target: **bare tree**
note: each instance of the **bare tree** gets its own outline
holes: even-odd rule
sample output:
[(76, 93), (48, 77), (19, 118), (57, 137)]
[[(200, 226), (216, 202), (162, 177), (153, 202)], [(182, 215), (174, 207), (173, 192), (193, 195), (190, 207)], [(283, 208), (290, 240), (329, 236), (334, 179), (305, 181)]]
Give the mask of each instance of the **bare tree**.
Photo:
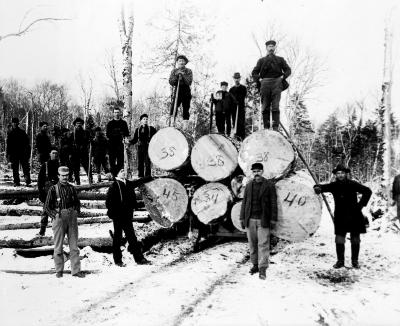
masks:
[(119, 72), (118, 74), (117, 64), (115, 59), (115, 55), (111, 49), (107, 54), (106, 59), (105, 68), (108, 75), (112, 82), (111, 86), (110, 84), (109, 86), (113, 89), (115, 96), (116, 100), (120, 100), (121, 95), (120, 94), (120, 79), (118, 78)]
[(86, 80), (82, 75), (83, 74), (79, 74), (79, 81), (81, 92), (81, 96), (82, 104), (84, 115), (84, 120), (86, 124), (88, 116), (91, 112), (92, 104), (93, 82), (92, 77), (88, 76)]

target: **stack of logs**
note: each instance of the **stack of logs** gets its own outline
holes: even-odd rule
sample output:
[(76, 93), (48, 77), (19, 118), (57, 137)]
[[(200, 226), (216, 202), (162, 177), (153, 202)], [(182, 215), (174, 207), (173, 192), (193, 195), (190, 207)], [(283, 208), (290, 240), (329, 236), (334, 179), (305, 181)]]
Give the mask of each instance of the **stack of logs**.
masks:
[(145, 205), (152, 219), (164, 227), (169, 227), (193, 213), (202, 224), (228, 223), (239, 232), (243, 232), (239, 220), (241, 203), (245, 184), (251, 177), (251, 165), (257, 161), (264, 165), (264, 177), (276, 181), (278, 203), (278, 223), (272, 233), (279, 238), (292, 241), (301, 241), (313, 234), (317, 229), (320, 221), (322, 208), (321, 199), (313, 192), (313, 179), (304, 172), (293, 172), (295, 165), (295, 152), (290, 143), (279, 132), (267, 130), (258, 131), (249, 136), (240, 144), (235, 140), (220, 134), (204, 135), (195, 142), (183, 132), (173, 127), (167, 127), (157, 132), (151, 140), (148, 153), (151, 161), (156, 167), (170, 173), (167, 177), (156, 179), (142, 186), (141, 191)]

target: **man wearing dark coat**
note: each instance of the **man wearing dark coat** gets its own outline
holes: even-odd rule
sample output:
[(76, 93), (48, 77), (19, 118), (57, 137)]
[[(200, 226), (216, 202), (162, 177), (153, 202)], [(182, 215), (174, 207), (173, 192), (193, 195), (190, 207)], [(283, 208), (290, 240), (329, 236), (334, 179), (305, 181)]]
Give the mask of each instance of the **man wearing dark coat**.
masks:
[(400, 222), (400, 174), (399, 174), (395, 176), (392, 187), (392, 197), (394, 201), (397, 206), (397, 218)]
[(250, 275), (259, 272), (259, 279), (266, 280), (266, 270), (269, 265), (270, 243), (270, 229), (274, 227), (277, 220), (277, 200), (276, 189), (274, 183), (262, 177), (263, 171), (263, 167), (262, 163), (254, 163), (251, 168), (254, 176), (253, 180), (247, 183), (245, 190), (241, 208), (240, 217), (241, 226), (246, 229), (247, 236), (250, 250), (250, 258), (253, 265), (250, 271)]
[(43, 121), (39, 123), (40, 131), (37, 135), (36, 138), (36, 146), (38, 158), (38, 160), (40, 164), (41, 165), (49, 160), (49, 154), (51, 150), (51, 143), (50, 138), (48, 134), (48, 123), (44, 121)]
[(252, 72), (252, 76), (255, 83), (260, 84), (260, 90), (263, 118), (264, 126), (265, 130), (270, 128), (270, 114), (272, 110), (272, 124), (273, 130), (278, 130), (280, 119), (280, 115), (279, 104), (281, 96), (281, 92), (287, 88), (288, 86), (286, 79), (290, 76), (291, 70), (283, 57), (275, 56), (276, 42), (272, 40), (266, 42), (267, 56), (259, 59)]
[(80, 165), (82, 165), (88, 177), (91, 181), (91, 175), (89, 175), (89, 146), (90, 136), (88, 131), (83, 129), (84, 122), (82, 118), (77, 117), (73, 123), (74, 129), (69, 133), (68, 140), (70, 151), (70, 163), (72, 168), (75, 181), (76, 185), (80, 185)]
[(97, 173), (97, 182), (101, 182), (101, 168), (102, 166), (106, 174), (110, 173), (107, 160), (108, 146), (108, 140), (104, 135), (102, 131), (101, 127), (97, 127), (93, 130), (95, 131), (95, 136), (92, 141), (92, 153), (94, 169), (94, 172)]
[(111, 173), (115, 177), (120, 170), (124, 165), (124, 142), (127, 142), (127, 137), (129, 137), (129, 131), (128, 127), (127, 122), (121, 119), (121, 109), (118, 107), (114, 107), (113, 112), (113, 120), (109, 121), (106, 127), (106, 136), (109, 141), (109, 160)]
[[(352, 266), (357, 269), (361, 267), (359, 265), (360, 233), (366, 233), (365, 221), (361, 209), (367, 205), (372, 193), (370, 189), (353, 180), (349, 180), (346, 174), (350, 173), (350, 169), (340, 164), (331, 172), (337, 177), (335, 181), (327, 184), (315, 185), (314, 189), (317, 194), (328, 192), (332, 193), (335, 204), (334, 221), (336, 250), (337, 256), (337, 261), (333, 268), (340, 268), (345, 266), (345, 244), (346, 234), (350, 232), (351, 246), (351, 254)], [(363, 196), (358, 201), (358, 194)]]
[[(38, 176), (38, 183), (39, 197), (40, 201), (44, 204), (45, 203), (48, 191), (51, 186), (57, 184), (59, 180), (58, 175), (58, 169), (60, 165), (58, 157), (58, 151), (54, 148), (50, 153), (50, 157), (48, 161), (42, 164)], [(39, 233), (40, 236), (45, 236), (46, 228), (48, 224), (48, 215), (45, 208), (42, 213), (40, 230)]]
[[(247, 88), (240, 83), (241, 76), (239, 72), (233, 74), (234, 84), (235, 85), (230, 88), (229, 93), (233, 95), (237, 102), (237, 105), (232, 112), (232, 118), (234, 127), (237, 122), (236, 130), (236, 135), (241, 139), (245, 139), (245, 117), (246, 113), (245, 108), (245, 100), (247, 93)], [(237, 115), (238, 120), (236, 123), (236, 116)], [(237, 110), (238, 108), (238, 112), (236, 112)]]
[(14, 186), (20, 186), (19, 167), (21, 164), (24, 175), (26, 186), (30, 186), (31, 182), (29, 161), (31, 148), (28, 136), (25, 131), (19, 128), (19, 118), (12, 118), (12, 125), (11, 129), (8, 134), (7, 139), (7, 152), (6, 150), (7, 159), (11, 164), (13, 172), (13, 176)]
[(151, 139), (154, 135), (156, 133), (156, 129), (152, 126), (148, 126), (148, 115), (143, 113), (140, 117), (140, 126), (135, 129), (134, 136), (130, 143), (133, 145), (137, 143), (138, 170), (138, 174), (139, 178), (146, 176), (151, 176), (151, 164), (148, 153), (148, 147)]
[(225, 134), (229, 137), (231, 133), (232, 121), (232, 113), (235, 109), (237, 104), (236, 100), (232, 94), (227, 91), (228, 85), (227, 81), (220, 82), (221, 90), (217, 91), (215, 95), (215, 99), (213, 96), (212, 101), (215, 106), (215, 116), (217, 129), (220, 134)]
[(133, 215), (137, 205), (135, 192), (135, 188), (144, 182), (144, 180), (131, 181), (127, 180), (124, 169), (121, 169), (114, 181), (108, 190), (106, 200), (107, 214), (113, 221), (114, 228), (113, 239), (113, 258), (116, 265), (123, 267), (126, 265), (122, 262), (121, 243), (123, 230), (129, 243), (128, 250), (133, 256), (137, 264), (148, 264), (149, 262), (143, 255), (141, 247), (136, 237), (132, 222)]

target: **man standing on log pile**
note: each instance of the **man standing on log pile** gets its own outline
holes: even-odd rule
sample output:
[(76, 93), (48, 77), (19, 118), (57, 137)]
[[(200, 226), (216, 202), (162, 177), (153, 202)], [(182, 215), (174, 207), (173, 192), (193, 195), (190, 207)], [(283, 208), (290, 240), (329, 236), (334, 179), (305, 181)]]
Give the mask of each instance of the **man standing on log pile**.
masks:
[(108, 147), (108, 142), (107, 138), (103, 134), (101, 127), (97, 127), (93, 130), (95, 131), (95, 136), (92, 142), (92, 153), (94, 169), (97, 174), (97, 182), (101, 182), (101, 167), (103, 167), (105, 174), (109, 174), (110, 172), (108, 165), (107, 159)]
[(63, 166), (67, 166), (70, 170), (69, 182), (73, 182), (72, 173), (72, 168), (70, 162), (71, 148), (69, 142), (69, 134), (70, 132), (68, 128), (62, 126), (61, 130), (61, 134), (59, 151), (60, 165)]
[(397, 206), (397, 218), (400, 223), (400, 174), (399, 174), (395, 176), (392, 187), (392, 197), (394, 202)]
[(89, 183), (91, 183), (91, 173), (89, 173), (89, 147), (90, 135), (88, 131), (83, 129), (84, 122), (82, 118), (77, 117), (73, 123), (74, 127), (73, 131), (69, 135), (69, 146), (71, 150), (70, 157), (70, 162), (73, 172), (76, 185), (80, 185), (80, 165), (82, 165), (87, 175), (88, 175)]
[[(42, 203), (45, 204), (48, 191), (49, 191), (50, 187), (58, 183), (59, 180), (58, 175), (58, 169), (60, 165), (58, 157), (58, 151), (54, 148), (50, 153), (50, 159), (46, 162), (42, 164), (39, 173), (38, 178), (38, 182), (39, 198)], [(45, 236), (46, 228), (48, 224), (48, 214), (44, 208), (43, 210), (41, 220), (41, 225), (40, 230), (38, 236)]]
[(270, 126), (270, 114), (272, 109), (272, 126), (273, 130), (278, 130), (280, 119), (280, 115), (279, 104), (281, 96), (281, 92), (288, 88), (289, 84), (286, 80), (291, 74), (291, 70), (284, 58), (275, 55), (276, 46), (276, 42), (272, 40), (265, 42), (267, 52), (267, 56), (259, 59), (252, 72), (253, 79), (260, 91), (264, 128), (269, 130)]
[[(230, 88), (229, 93), (233, 95), (237, 102), (237, 105), (232, 112), (233, 125), (236, 126), (236, 136), (243, 140), (245, 137), (245, 117), (246, 113), (245, 108), (245, 99), (247, 94), (247, 90), (245, 86), (240, 83), (241, 76), (239, 72), (233, 74), (234, 84), (235, 85)], [(236, 116), (237, 115), (238, 120), (236, 123)], [(237, 109), (239, 111), (236, 113)]]
[(270, 229), (275, 227), (277, 219), (277, 200), (276, 189), (274, 183), (262, 177), (263, 171), (263, 167), (262, 163), (254, 163), (251, 168), (254, 178), (246, 186), (242, 203), (240, 215), (241, 226), (246, 229), (250, 252), (250, 258), (253, 265), (249, 273), (253, 275), (259, 271), (259, 279), (266, 280), (266, 270), (269, 266), (270, 244)]
[[(189, 114), (191, 98), (192, 98), (190, 86), (191, 86), (193, 79), (192, 69), (186, 68), (186, 65), (189, 61), (187, 57), (183, 55), (179, 55), (176, 60), (177, 67), (172, 70), (169, 78), (169, 82), (171, 86), (175, 87), (175, 92), (173, 100), (171, 104), (170, 115), (170, 119), (176, 119), (178, 109), (182, 103), (182, 106), (183, 129), (187, 130), (190, 114)], [(174, 109), (176, 107), (175, 117), (174, 115)], [(178, 80), (179, 82), (179, 91), (178, 88)]]
[(78, 226), (77, 217), (80, 211), (80, 202), (78, 198), (77, 193), (74, 187), (68, 183), (69, 171), (68, 167), (62, 166), (58, 168), (59, 182), (55, 185), (51, 186), (49, 190), (44, 208), (52, 220), (52, 227), (54, 235), (54, 260), (56, 272), (56, 277), (59, 278), (63, 276), (64, 265), (63, 244), (66, 233), (67, 234), (70, 251), (71, 269), (72, 276), (81, 278), (85, 276), (81, 271), (78, 243)]
[(113, 221), (114, 228), (113, 241), (113, 257), (115, 264), (121, 267), (127, 266), (122, 261), (121, 245), (122, 237), (122, 230), (124, 232), (129, 244), (128, 251), (133, 255), (134, 259), (137, 264), (148, 264), (150, 263), (143, 255), (141, 247), (136, 237), (132, 222), (133, 215), (137, 205), (135, 192), (135, 188), (146, 180), (130, 181), (126, 179), (126, 175), (124, 169), (121, 169), (116, 178), (108, 190), (106, 200), (107, 214)]
[(39, 123), (40, 131), (37, 135), (36, 138), (36, 146), (38, 158), (38, 160), (40, 164), (41, 165), (48, 161), (49, 159), (49, 154), (51, 150), (51, 143), (50, 138), (48, 134), (48, 123), (44, 121), (43, 121)]
[(13, 176), (14, 186), (20, 186), (19, 167), (21, 164), (24, 175), (26, 186), (30, 186), (31, 183), (29, 162), (31, 146), (30, 145), (29, 138), (25, 131), (19, 128), (19, 118), (12, 118), (12, 126), (7, 138), (7, 159), (11, 164), (13, 172)]
[(109, 141), (109, 160), (111, 173), (115, 177), (124, 165), (124, 143), (128, 143), (129, 131), (127, 122), (121, 119), (121, 110), (117, 105), (113, 110), (113, 120), (109, 121), (106, 127), (106, 136)]
[[(314, 187), (315, 192), (318, 194), (326, 192), (331, 192), (334, 198), (335, 206), (334, 219), (335, 237), (337, 260), (333, 267), (340, 268), (345, 266), (345, 243), (346, 235), (349, 231), (351, 242), (351, 254), (352, 266), (357, 269), (360, 268), (358, 259), (360, 247), (360, 233), (366, 233), (365, 221), (361, 209), (367, 205), (372, 193), (369, 188), (347, 178), (346, 174), (350, 173), (350, 169), (340, 164), (331, 172), (335, 174), (336, 180), (328, 184), (316, 185)], [(363, 195), (359, 201), (357, 199), (358, 194)]]
[(150, 141), (156, 132), (156, 129), (152, 126), (148, 126), (148, 115), (143, 113), (140, 117), (140, 126), (135, 130), (133, 139), (129, 143), (133, 145), (137, 144), (138, 173), (138, 177), (141, 178), (145, 176), (151, 176), (151, 164), (148, 153), (148, 149)]
[(232, 122), (232, 113), (236, 109), (237, 102), (233, 95), (227, 91), (228, 85), (227, 81), (220, 82), (221, 90), (217, 91), (214, 98), (212, 100), (215, 106), (215, 110), (216, 124), (218, 132), (230, 136), (231, 132)]

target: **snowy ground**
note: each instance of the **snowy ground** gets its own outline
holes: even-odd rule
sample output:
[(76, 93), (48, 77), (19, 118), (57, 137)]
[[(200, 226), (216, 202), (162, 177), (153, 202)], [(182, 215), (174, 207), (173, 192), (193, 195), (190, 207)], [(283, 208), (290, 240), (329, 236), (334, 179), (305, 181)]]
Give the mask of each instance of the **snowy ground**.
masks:
[[(112, 255), (94, 252), (88, 247), (81, 251), (83, 269), (92, 272), (83, 279), (76, 279), (67, 274), (60, 280), (52, 274), (23, 275), (6, 273), (0, 273), (0, 289), (1, 325), (199, 325), (400, 325), (400, 238), (399, 234), (371, 231), (362, 238), (361, 260), (362, 267), (359, 271), (349, 268), (334, 270), (330, 267), (335, 261), (331, 219), (325, 214), (318, 232), (311, 238), (303, 242), (284, 246), (271, 259), (273, 263), (269, 268), (266, 282), (248, 274), (249, 265), (246, 242), (223, 243), (195, 254), (191, 253), (189, 240), (181, 239), (158, 243), (146, 255), (154, 263), (149, 266), (139, 266), (124, 252), (127, 268), (120, 268), (112, 265)], [(12, 249), (1, 249), (0, 254), (0, 269), (46, 271), (54, 267), (50, 257), (24, 258), (14, 255)], [(349, 266), (349, 244), (346, 254)]]

